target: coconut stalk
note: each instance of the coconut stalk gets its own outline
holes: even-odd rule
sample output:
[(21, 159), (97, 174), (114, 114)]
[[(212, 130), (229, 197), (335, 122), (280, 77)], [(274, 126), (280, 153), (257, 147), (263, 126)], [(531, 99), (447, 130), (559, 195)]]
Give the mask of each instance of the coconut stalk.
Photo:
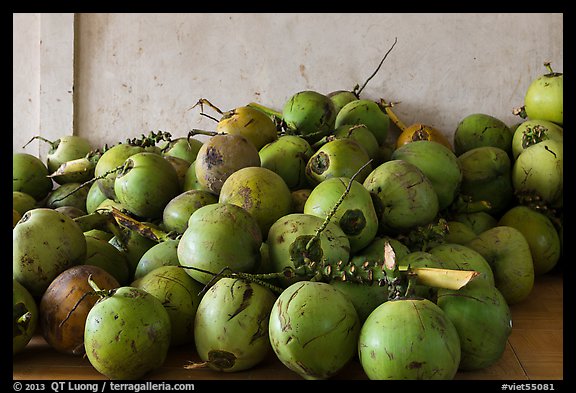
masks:
[(109, 211), (101, 210), (96, 210), (98, 211), (88, 214), (72, 219), (79, 225), (83, 232), (86, 232), (95, 229), (103, 230), (111, 233), (116, 236), (119, 236), (120, 232), (120, 228), (111, 215)]
[(77, 174), (93, 173), (97, 163), (102, 154), (98, 151), (94, 151), (96, 152), (90, 153), (84, 157), (68, 161), (61, 164), (53, 173), (46, 176), (50, 178), (66, 175)]
[[(430, 268), (392, 265), (389, 259), (382, 262), (366, 262), (359, 266), (350, 262), (346, 263), (340, 262), (330, 264), (308, 260), (303, 264), (295, 268), (291, 267), (286, 267), (280, 272), (253, 274), (241, 272), (235, 272), (227, 268), (217, 273), (191, 267), (183, 267), (214, 275), (214, 279), (205, 286), (209, 287), (214, 281), (222, 277), (244, 279), (266, 286), (277, 293), (281, 293), (283, 289), (275, 286), (267, 281), (282, 278), (296, 278), (313, 281), (346, 281), (364, 285), (371, 285), (375, 283), (380, 286), (388, 288), (390, 299), (409, 295), (414, 285), (425, 285), (430, 287), (459, 290), (481, 274), (477, 271)], [(392, 247), (387, 242), (385, 247)]]
[(163, 231), (153, 226), (139, 221), (122, 212), (113, 206), (111, 208), (111, 215), (119, 225), (128, 229), (136, 232), (142, 236), (150, 239), (156, 242), (161, 242), (175, 239), (178, 234)]

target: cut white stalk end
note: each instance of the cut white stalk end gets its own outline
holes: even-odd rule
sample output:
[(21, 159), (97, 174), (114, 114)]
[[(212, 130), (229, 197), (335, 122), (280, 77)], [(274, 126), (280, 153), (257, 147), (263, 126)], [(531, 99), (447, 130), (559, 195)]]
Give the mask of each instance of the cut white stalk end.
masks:
[(476, 271), (435, 268), (424, 267), (416, 268), (401, 266), (399, 270), (404, 270), (416, 276), (416, 280), (418, 284), (425, 285), (438, 288), (442, 288), (454, 290), (458, 290), (467, 284), (480, 274), (480, 273)]

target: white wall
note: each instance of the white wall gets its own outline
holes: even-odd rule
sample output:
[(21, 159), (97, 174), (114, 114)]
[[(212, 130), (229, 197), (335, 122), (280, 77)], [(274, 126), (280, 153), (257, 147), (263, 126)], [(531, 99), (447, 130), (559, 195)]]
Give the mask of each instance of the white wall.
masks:
[[(67, 104), (74, 117), (73, 132), (87, 137), (96, 145), (110, 144), (157, 130), (169, 131), (175, 136), (185, 135), (192, 128), (214, 129), (215, 122), (200, 115), (199, 108), (189, 109), (201, 98), (206, 98), (224, 111), (254, 101), (279, 109), (292, 94), (302, 90), (314, 90), (324, 93), (341, 89), (351, 89), (370, 75), (397, 37), (398, 42), (377, 74), (362, 93), (362, 98), (401, 101), (396, 113), (407, 123), (419, 121), (435, 126), (450, 137), (461, 118), (479, 111), (493, 115), (512, 125), (520, 119), (510, 112), (522, 103), (524, 93), (531, 80), (545, 72), (544, 62), (549, 60), (556, 71), (563, 72), (563, 14), (220, 14), (75, 14), (74, 31), (62, 35), (63, 47), (72, 34), (74, 43), (74, 102)], [(57, 112), (39, 114), (34, 99), (37, 95), (38, 71), (38, 29), (30, 29), (30, 21), (46, 18), (46, 14), (14, 15), (14, 151), (21, 150), (22, 142), (39, 133), (57, 134), (60, 130), (35, 128), (34, 116), (60, 116)]]
[[(35, 134), (39, 124), (39, 97), (40, 41), (40, 14), (13, 14), (13, 127), (13, 151), (18, 152), (31, 136)], [(36, 153), (38, 149), (33, 149), (31, 145), (26, 151)]]
[(44, 142), (34, 141), (24, 149), (21, 147), (33, 137), (39, 135), (49, 140), (53, 141), (64, 135), (73, 134), (74, 101), (74, 14), (70, 13), (63, 14), (13, 14), (13, 95), (13, 146), (14, 151), (25, 151), (43, 157), (50, 147)]

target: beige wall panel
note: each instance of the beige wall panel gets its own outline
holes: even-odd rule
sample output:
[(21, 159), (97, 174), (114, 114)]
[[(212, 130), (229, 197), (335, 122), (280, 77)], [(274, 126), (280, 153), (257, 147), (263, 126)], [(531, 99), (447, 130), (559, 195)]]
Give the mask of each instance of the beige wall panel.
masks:
[(32, 136), (36, 135), (39, 128), (39, 114), (40, 102), (39, 97), (40, 71), (40, 14), (13, 14), (13, 21), (14, 30), (13, 39), (13, 152), (27, 152), (31, 154), (38, 154), (38, 144), (30, 144), (24, 149), (22, 148)]
[[(225, 111), (255, 101), (279, 109), (292, 94), (302, 90), (314, 90), (325, 93), (362, 84), (375, 68), (396, 37), (398, 41), (379, 72), (362, 92), (362, 98), (401, 101), (396, 113), (407, 123), (419, 121), (435, 126), (451, 137), (461, 118), (473, 113), (482, 112), (498, 117), (511, 125), (520, 119), (511, 114), (513, 108), (522, 104), (523, 95), (531, 80), (545, 72), (542, 62), (551, 61), (555, 71), (563, 71), (563, 14), (361, 14), (77, 14), (75, 37), (75, 130), (96, 144), (113, 143), (158, 130), (170, 131), (175, 136), (185, 135), (192, 128), (214, 129), (215, 122), (201, 115), (199, 108), (189, 109), (202, 97)], [(216, 115), (207, 108), (206, 114)]]
[(74, 69), (74, 13), (51, 13), (49, 14), (14, 14), (13, 54), (14, 124), (13, 122), (14, 147), (15, 151), (25, 151), (44, 158), (50, 148), (49, 144), (42, 141), (33, 141), (22, 150), (22, 146), (35, 136), (40, 136), (53, 142), (63, 135), (69, 135), (74, 132), (73, 123), (74, 112), (73, 103)]

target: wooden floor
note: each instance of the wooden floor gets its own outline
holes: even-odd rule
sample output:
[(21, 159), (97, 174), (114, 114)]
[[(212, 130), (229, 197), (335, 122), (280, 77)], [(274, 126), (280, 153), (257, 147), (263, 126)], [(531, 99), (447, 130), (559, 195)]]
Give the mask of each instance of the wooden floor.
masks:
[[(512, 306), (513, 329), (505, 351), (500, 361), (488, 368), (480, 371), (457, 373), (455, 380), (564, 380), (563, 305), (563, 275), (561, 271), (553, 271), (536, 279), (535, 286), (529, 298), (521, 303)], [(93, 368), (87, 358), (61, 354), (51, 349), (41, 336), (33, 338), (24, 351), (13, 358), (13, 380), (96, 380), (107, 379)], [(183, 368), (190, 361), (200, 361), (189, 346), (172, 349), (163, 367), (147, 375), (144, 380), (213, 380), (217, 379), (252, 380), (300, 380), (299, 376), (287, 368), (271, 353), (268, 359), (251, 370), (233, 373), (223, 373), (204, 368), (188, 370)], [(367, 379), (358, 361), (354, 359), (346, 368), (333, 378), (338, 380), (357, 379)]]

